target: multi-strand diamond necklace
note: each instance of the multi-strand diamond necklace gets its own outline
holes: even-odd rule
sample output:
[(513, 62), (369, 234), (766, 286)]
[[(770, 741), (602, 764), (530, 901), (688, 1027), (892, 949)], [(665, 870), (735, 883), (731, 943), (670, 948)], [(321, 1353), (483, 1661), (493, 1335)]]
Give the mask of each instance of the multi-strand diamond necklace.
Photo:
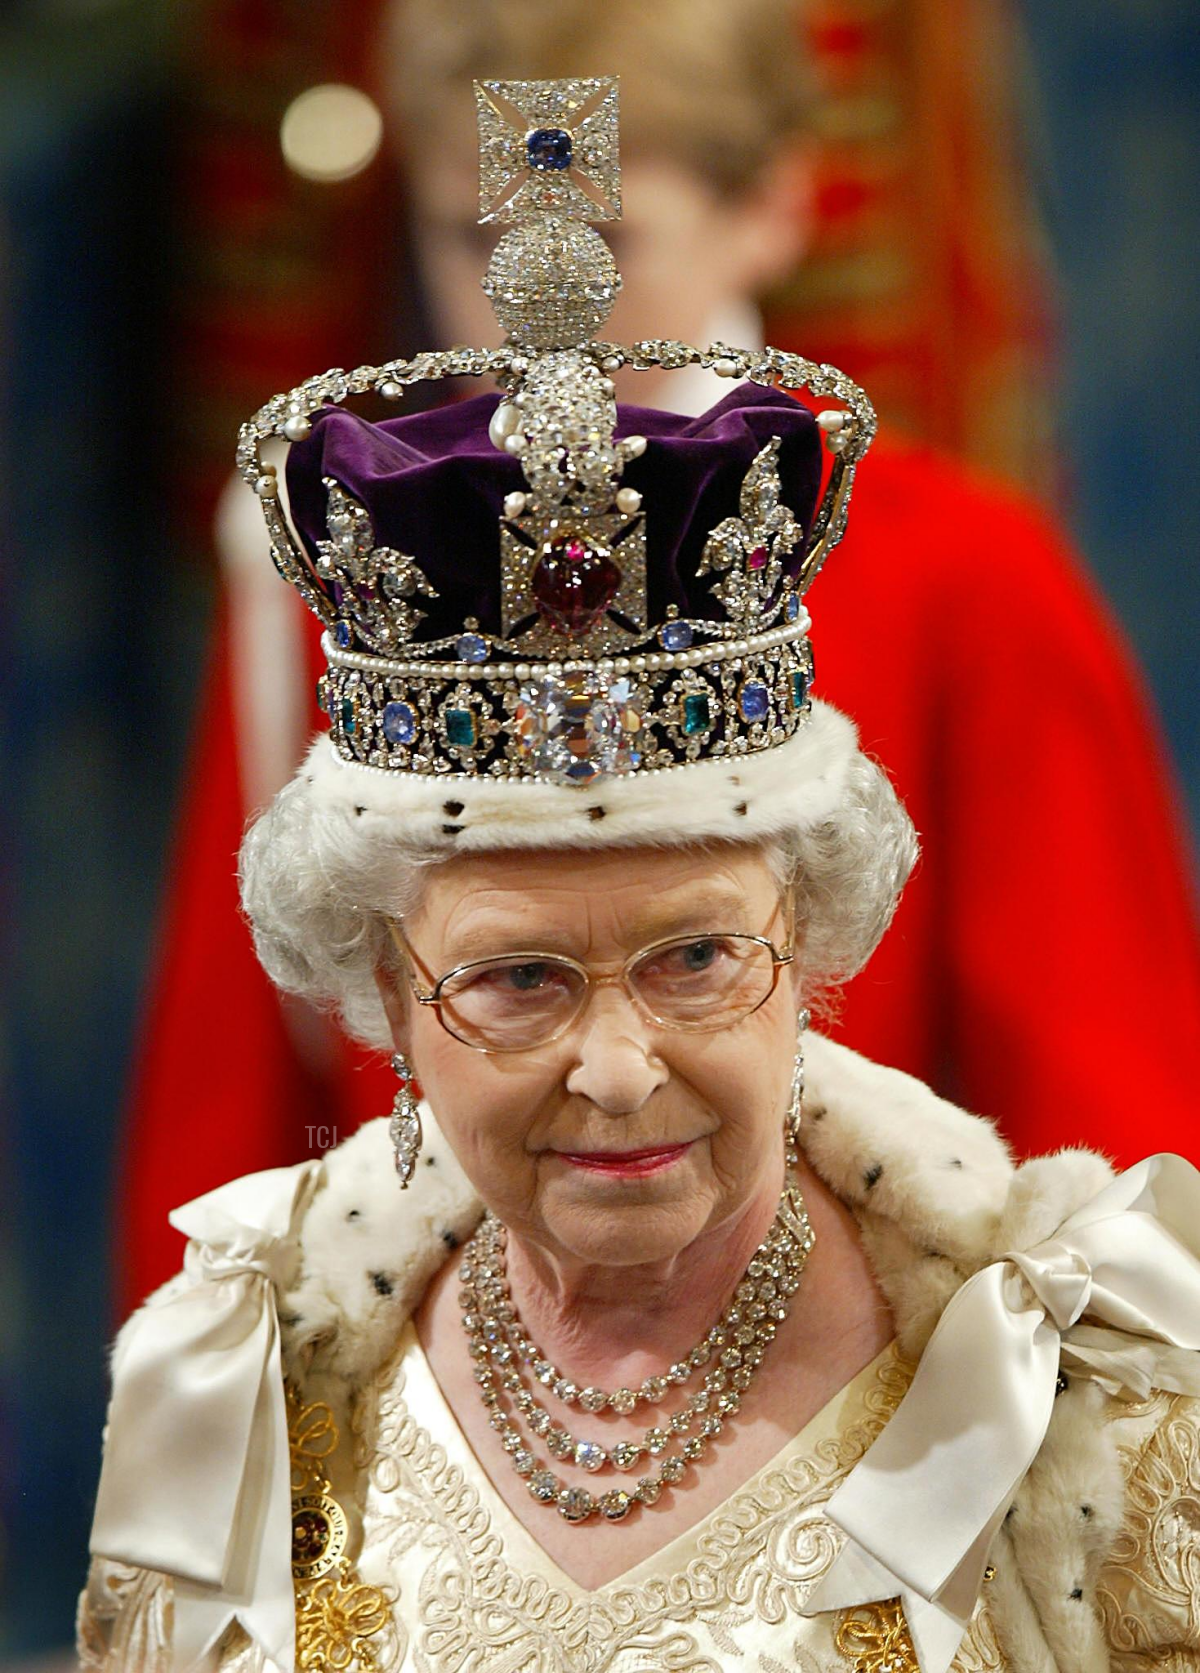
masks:
[[(737, 1410), (788, 1310), (815, 1240), (801, 1193), (789, 1174), (774, 1221), (719, 1320), (695, 1348), (663, 1374), (647, 1377), (637, 1389), (582, 1388), (560, 1373), (529, 1338), (513, 1304), (506, 1273), (504, 1228), (487, 1213), (463, 1253), (459, 1302), (480, 1395), (513, 1466), (537, 1502), (556, 1509), (569, 1522), (583, 1522), (597, 1514), (617, 1523), (637, 1505), (654, 1505), (665, 1486), (677, 1483)], [(609, 1446), (570, 1434), (540, 1403), (525, 1378), (550, 1390), (559, 1401), (595, 1414), (609, 1409), (626, 1416), (640, 1403), (657, 1406), (672, 1387), (684, 1385), (715, 1359), (701, 1386), (679, 1410), (645, 1432), (640, 1441), (619, 1441)], [(595, 1473), (610, 1467), (629, 1473), (645, 1458), (658, 1460), (653, 1473), (640, 1476), (631, 1492), (617, 1486), (595, 1496), (584, 1487), (568, 1485), (535, 1455), (504, 1407), (504, 1397), (555, 1458)]]

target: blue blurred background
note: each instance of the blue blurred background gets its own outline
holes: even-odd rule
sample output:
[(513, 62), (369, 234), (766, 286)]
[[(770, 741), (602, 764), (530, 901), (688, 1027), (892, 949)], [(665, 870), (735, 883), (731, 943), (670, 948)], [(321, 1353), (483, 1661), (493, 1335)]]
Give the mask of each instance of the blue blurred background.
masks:
[[(105, 1353), (113, 1328), (108, 1258), (113, 1169), (129, 1060), (215, 595), (204, 493), (189, 475), (184, 449), (195, 442), (231, 457), (233, 434), (209, 437), (188, 336), (198, 322), (179, 304), (192, 264), (208, 259), (187, 206), (205, 216), (194, 187), (197, 67), (219, 79), (220, 67), (195, 51), (209, 9), (193, 0), (28, 0), (0, 11), (0, 525), (3, 531), (3, 778), (5, 1022), (0, 1077), (0, 1663), (66, 1653), (83, 1572), (106, 1389)], [(1200, 432), (1200, 14), (1192, 0), (1041, 2), (993, 9), (1019, 76), (1020, 141), (1057, 288), (1052, 426), (1058, 451), (1044, 477), (1141, 656), (1174, 754), (1194, 831), (1200, 823), (1200, 766), (1194, 640), (1200, 613), (1200, 496), (1192, 444)], [(245, 6), (246, 25), (291, 29), (277, 87), (260, 89), (265, 104), (329, 77), (311, 19), (330, 10), (313, 0), (307, 25), (281, 7)], [(237, 155), (221, 165), (237, 180)]]

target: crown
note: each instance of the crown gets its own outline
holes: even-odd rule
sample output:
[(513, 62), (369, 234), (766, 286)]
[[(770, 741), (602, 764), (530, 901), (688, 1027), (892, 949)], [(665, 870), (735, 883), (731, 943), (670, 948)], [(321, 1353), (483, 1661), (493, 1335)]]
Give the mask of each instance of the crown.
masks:
[[(327, 669), (318, 688), (335, 750), (348, 763), (418, 775), (532, 779), (573, 786), (765, 750), (786, 742), (810, 719), (813, 665), (804, 593), (843, 532), (855, 470), (876, 430), (867, 396), (839, 370), (772, 348), (754, 351), (653, 339), (626, 346), (596, 339), (621, 288), (612, 253), (592, 224), (620, 216), (617, 80), (477, 83), (481, 222), (505, 224), (482, 284), (507, 335), (501, 348), (454, 348), (345, 372), (336, 368), (268, 401), (239, 434), (238, 467), (261, 499), (276, 566), (323, 623)], [(624, 367), (678, 369), (696, 364), (744, 385), (698, 422), (616, 405), (613, 374)], [(500, 395), (375, 425), (339, 410), (349, 397), (374, 393), (391, 403), (418, 381), (490, 377)], [(726, 514), (698, 533), (684, 510), (690, 549), (665, 579), (661, 547), (674, 538), (664, 502), (689, 498), (722, 506)], [(293, 531), (261, 443), (274, 435), (286, 438)], [(802, 391), (840, 404), (816, 415), (781, 392)]]

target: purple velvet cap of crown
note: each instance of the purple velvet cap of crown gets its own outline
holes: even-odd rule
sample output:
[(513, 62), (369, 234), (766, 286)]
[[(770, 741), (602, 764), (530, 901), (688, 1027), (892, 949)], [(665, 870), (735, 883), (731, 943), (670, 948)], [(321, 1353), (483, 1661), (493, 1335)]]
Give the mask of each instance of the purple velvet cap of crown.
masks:
[[(487, 634), (501, 631), (499, 525), (505, 494), (527, 487), (517, 459), (494, 448), (487, 427), (500, 397), (483, 396), (428, 412), (372, 423), (342, 408), (324, 408), (313, 417), (311, 435), (289, 449), (287, 480), (293, 524), (315, 562), (318, 541), (327, 539), (325, 477), (332, 477), (368, 510), (377, 545), (390, 547), (414, 559), (440, 596), (421, 602), (427, 613), (416, 634), (421, 641), (450, 637), (473, 615)], [(822, 454), (819, 429), (811, 412), (788, 396), (747, 382), (702, 415), (691, 418), (633, 405), (619, 407), (617, 436), (645, 435), (646, 453), (626, 465), (621, 482), (642, 492), (646, 524), (649, 621), (661, 622), (670, 603), (685, 617), (721, 619), (721, 606), (697, 571), (709, 533), (726, 517), (739, 515), (741, 482), (755, 457), (774, 435), (781, 438), (778, 461), (783, 500), (808, 535), (821, 486)], [(804, 551), (798, 547), (789, 571), (797, 571)]]

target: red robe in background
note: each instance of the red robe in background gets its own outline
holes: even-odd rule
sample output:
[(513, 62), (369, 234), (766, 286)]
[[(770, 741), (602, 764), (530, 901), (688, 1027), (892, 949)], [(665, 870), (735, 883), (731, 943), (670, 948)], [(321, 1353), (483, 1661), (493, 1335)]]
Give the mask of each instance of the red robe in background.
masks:
[[(871, 1057), (905, 1068), (998, 1124), (1019, 1153), (1086, 1143), (1124, 1164), (1166, 1148), (1197, 1158), (1196, 1089), (1200, 1084), (1200, 956), (1181, 829), (1144, 689), (1093, 588), (1051, 525), (1025, 502), (932, 453), (881, 438), (858, 475), (847, 536), (810, 592), (818, 692), (858, 720), (863, 747), (886, 765), (922, 836), (924, 855), (884, 944), (847, 992), (837, 1037)], [(236, 898), (235, 857), (247, 812), (239, 776), (227, 623), (221, 623), (181, 829), (125, 1151), (116, 1249), (120, 1316), (179, 1266), (183, 1240), (166, 1223), (168, 1209), (242, 1172), (293, 1162), (322, 1150), (390, 1107), (394, 1077), (322, 1021), (276, 996), (258, 967)], [(308, 648), (314, 677), (319, 663), (314, 622)]]

